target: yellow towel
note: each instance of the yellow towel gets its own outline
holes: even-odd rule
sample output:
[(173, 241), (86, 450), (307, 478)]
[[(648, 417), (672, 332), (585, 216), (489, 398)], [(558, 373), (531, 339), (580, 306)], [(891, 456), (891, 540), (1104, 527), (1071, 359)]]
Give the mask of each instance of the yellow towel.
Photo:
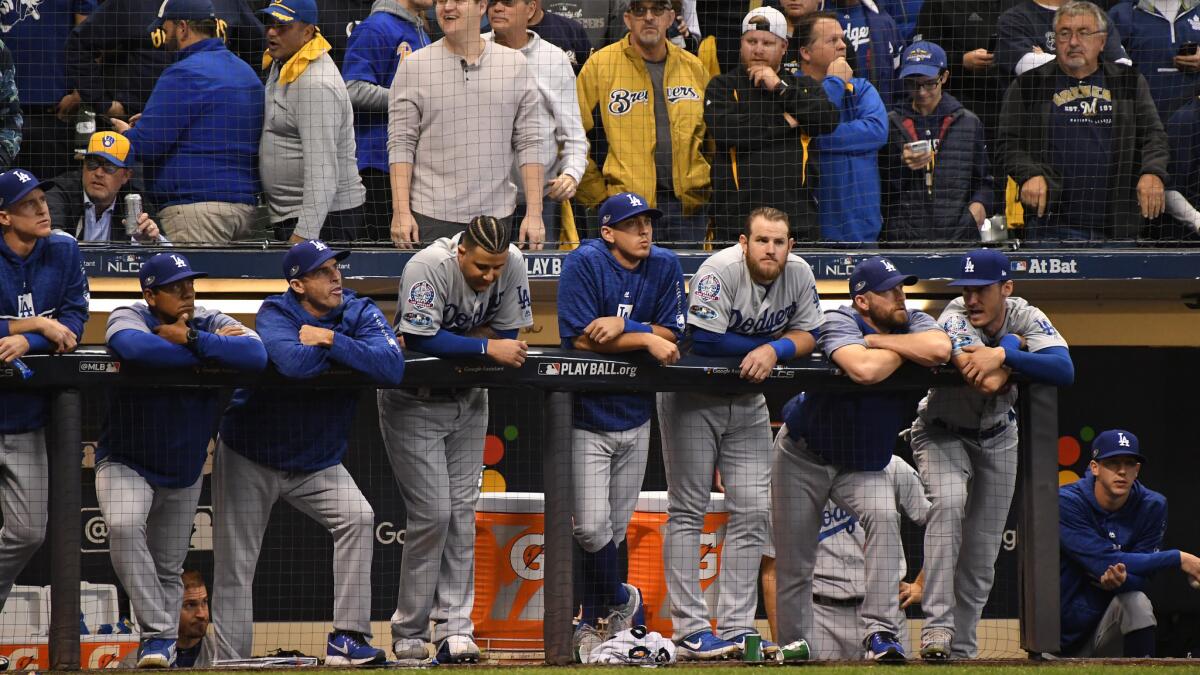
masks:
[(573, 211), (570, 200), (564, 200), (561, 204), (559, 243), (559, 250), (573, 250), (579, 247), (579, 238), (573, 215)]
[[(299, 78), (310, 63), (332, 49), (330, 43), (318, 32), (314, 38), (307, 43), (290, 58), (281, 68), (278, 80), (280, 84), (289, 84)], [(272, 65), (272, 59), (268, 53), (264, 53), (262, 68), (266, 70)]]

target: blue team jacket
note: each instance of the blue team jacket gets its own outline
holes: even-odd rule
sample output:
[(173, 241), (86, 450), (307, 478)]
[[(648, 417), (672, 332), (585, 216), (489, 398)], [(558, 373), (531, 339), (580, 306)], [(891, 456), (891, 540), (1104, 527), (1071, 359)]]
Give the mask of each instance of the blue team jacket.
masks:
[(882, 227), (880, 179), (878, 164), (878, 150), (886, 144), (888, 133), (887, 111), (874, 86), (864, 78), (852, 78), (849, 89), (842, 79), (829, 76), (822, 83), (829, 100), (840, 110), (840, 123), (833, 133), (814, 138), (819, 169), (816, 191), (822, 239), (829, 241), (856, 242), (875, 242)]
[(256, 204), (256, 193), (260, 191), (257, 171), (259, 142), (263, 129), (265, 90), (253, 69), (226, 48), (220, 39), (210, 38), (180, 51), (178, 60), (162, 72), (136, 126), (125, 133), (131, 142), (136, 158), (145, 168), (147, 183), (159, 206), (211, 201)]
[[(117, 388), (110, 394), (108, 417), (95, 453), (97, 461), (109, 458), (132, 468), (154, 487), (183, 488), (195, 483), (202, 471), (222, 395), (217, 388), (161, 388)], [(112, 336), (108, 346), (123, 361), (158, 368), (197, 366), (204, 360), (252, 372), (264, 371), (269, 360), (260, 339), (249, 336), (220, 336), (212, 332), (217, 313), (192, 320), (188, 325), (200, 332), (196, 351), (168, 342), (156, 335), (125, 329)], [(152, 329), (161, 323), (146, 306), (135, 306), (148, 328)]]
[[(37, 241), (31, 253), (23, 259), (16, 254), (0, 239), (0, 339), (9, 335), (9, 320), (45, 316), (56, 319), (80, 337), (88, 317), (89, 291), (80, 253), (74, 238), (64, 234), (53, 234)], [(46, 398), (44, 393), (0, 392), (0, 433), (11, 434), (27, 432), (43, 427), (46, 422)], [(27, 333), (31, 353), (46, 353), (52, 351), (52, 344), (39, 334)]]
[[(404, 358), (389, 323), (371, 299), (358, 297), (349, 289), (344, 289), (342, 305), (321, 317), (314, 317), (302, 308), (292, 290), (265, 299), (257, 315), (256, 328), (276, 369), (287, 378), (308, 379), (323, 373), (334, 363), (354, 369), (381, 386), (398, 386), (404, 374)], [(280, 471), (312, 473), (339, 463), (347, 450), (347, 439), (360, 397), (354, 393), (299, 386), (290, 388), (243, 388), (235, 391), (220, 428), (221, 441), (244, 457)], [(304, 346), (298, 339), (299, 328), (305, 324), (329, 329), (337, 333), (332, 348)]]
[(1178, 108), (1192, 99), (1200, 77), (1195, 73), (1181, 71), (1174, 66), (1173, 58), (1184, 43), (1200, 43), (1200, 11), (1196, 0), (1184, 0), (1173, 23), (1157, 12), (1151, 0), (1142, 0), (1138, 2), (1120, 2), (1109, 11), (1109, 16), (1134, 67), (1145, 77), (1162, 121), (1166, 122)]
[[(558, 288), (559, 328), (563, 349), (574, 349), (573, 341), (593, 319), (610, 316), (621, 316), (640, 324), (655, 324), (671, 329), (680, 340), (684, 328), (685, 314), (682, 270), (676, 253), (652, 245), (650, 256), (633, 270), (627, 270), (618, 263), (601, 239), (588, 239), (564, 259)], [(574, 427), (591, 431), (622, 431), (637, 427), (649, 420), (654, 404), (653, 394), (582, 394), (575, 397), (573, 420)]]
[[(1159, 551), (1167, 521), (1167, 503), (1164, 496), (1135, 481), (1128, 501), (1120, 510), (1111, 513), (1100, 507), (1095, 497), (1095, 477), (1089, 471), (1083, 479), (1059, 488), (1060, 540), (1061, 646), (1065, 654), (1074, 651), (1098, 624), (1115, 593), (1143, 590), (1149, 575), (1161, 570), (1180, 566), (1179, 550)], [(1122, 562), (1127, 568), (1127, 580), (1116, 592), (1104, 590), (1095, 584), (1109, 566)]]

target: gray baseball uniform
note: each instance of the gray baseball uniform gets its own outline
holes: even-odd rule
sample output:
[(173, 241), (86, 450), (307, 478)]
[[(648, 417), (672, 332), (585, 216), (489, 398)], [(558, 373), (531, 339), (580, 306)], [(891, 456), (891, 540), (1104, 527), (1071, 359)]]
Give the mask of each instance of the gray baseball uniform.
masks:
[[(825, 504), (813, 578), (814, 643), (821, 648), (813, 653), (815, 658), (825, 660), (855, 660), (863, 658), (863, 626), (860, 609), (865, 592), (865, 552), (866, 540), (863, 527), (850, 512), (830, 501)], [(893, 457), (884, 472), (893, 485), (896, 502), (906, 517), (920, 525), (924, 524), (930, 505), (915, 469), (898, 457)], [(896, 611), (897, 635), (902, 644), (907, 643), (907, 622), (897, 603)], [(901, 579), (908, 573), (902, 556), (901, 561)]]
[(0, 533), (0, 609), (4, 606), (16, 578), (29, 560), (39, 549), (44, 539), (48, 516), (48, 462), (43, 428), (26, 432), (0, 435), (0, 510), (5, 518)]
[[(207, 441), (216, 410), (217, 392), (175, 392), (124, 390), (113, 394), (113, 404), (99, 453), (104, 456), (96, 465), (96, 497), (108, 528), (112, 565), (127, 592), (143, 638), (176, 639), (183, 591), (180, 577), (189, 546), (193, 521), (203, 482), (201, 469), (207, 453)], [(166, 421), (177, 415), (205, 416), (204, 407), (207, 401), (214, 415), (196, 425), (197, 435), (177, 428), (169, 444), (159, 437), (148, 444), (136, 441), (117, 442), (116, 456), (108, 456), (110, 433), (117, 431), (116, 438), (127, 439), (133, 429), (115, 429), (143, 424), (137, 413)], [(142, 302), (114, 309), (107, 320), (106, 341), (123, 331), (153, 333), (146, 319), (149, 311)], [(195, 306), (190, 326), (210, 333), (231, 325), (241, 328), (249, 338), (259, 337), (234, 319), (217, 311)], [(147, 395), (154, 397), (157, 407), (143, 407)], [(121, 354), (124, 360), (139, 362), (139, 354)], [(131, 457), (121, 456), (131, 450)]]
[[(978, 652), (976, 628), (994, 581), (994, 568), (1015, 487), (1018, 438), (1016, 414), (1013, 409), (1018, 393), (1014, 386), (990, 397), (969, 387), (935, 387), (918, 405), (918, 416), (912, 426), (912, 445), (916, 464), (932, 501), (926, 530), (924, 559), (926, 582), (923, 608), (926, 618), (925, 629), (942, 628), (952, 631), (951, 655), (957, 658), (974, 657)], [(951, 300), (937, 321), (950, 336), (956, 356), (968, 345), (996, 346), (1005, 334), (1025, 336), (1029, 352), (1068, 345), (1045, 314), (1022, 298), (1008, 297), (1003, 328), (992, 337), (970, 325), (962, 298)]]
[[(484, 389), (433, 390), (423, 389), (381, 390), (377, 394), (382, 437), (405, 504), (407, 523), (397, 607), (391, 622), (392, 639), (439, 641), (451, 635), (473, 635), (475, 512), (488, 416), (488, 395)], [(498, 331), (513, 330), (533, 325), (527, 273), (523, 256), (515, 246), (509, 246), (508, 261), (496, 282), (480, 293), (469, 287), (459, 267), (456, 252), (461, 235), (438, 240), (412, 257), (403, 269), (395, 327), (398, 334), (432, 336), (443, 330), (460, 335), (482, 326)]]
[[(678, 392), (657, 394), (657, 403), (668, 488), (668, 535), (663, 549), (675, 640), (710, 626), (710, 614), (699, 584), (700, 536), (715, 468), (720, 470), (725, 488), (729, 519), (722, 565), (717, 617), (720, 637), (729, 638), (754, 628), (759, 566), (768, 541), (769, 482), (771, 473), (769, 416), (764, 395)], [(811, 267), (797, 255), (789, 255), (783, 272), (771, 286), (762, 286), (751, 280), (742, 247), (735, 244), (709, 257), (694, 276), (690, 287), (687, 321), (692, 327), (712, 332), (777, 338), (788, 330), (816, 330), (823, 320)]]

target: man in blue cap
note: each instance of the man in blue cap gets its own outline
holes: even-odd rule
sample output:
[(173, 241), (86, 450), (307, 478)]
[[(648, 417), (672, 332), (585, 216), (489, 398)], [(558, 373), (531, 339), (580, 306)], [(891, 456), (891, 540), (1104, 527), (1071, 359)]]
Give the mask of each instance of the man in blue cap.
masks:
[(889, 113), (889, 140), (882, 159), (884, 187), (884, 239), (891, 241), (935, 240), (940, 241), (979, 241), (979, 229), (989, 212), (993, 186), (982, 121), (944, 90), (950, 76), (945, 52), (934, 42), (918, 41), (903, 51), (899, 75), (909, 96)]
[[(912, 408), (905, 395), (895, 391), (865, 390), (836, 391), (818, 390), (799, 395), (784, 406), (782, 427), (775, 441), (776, 457), (772, 477), (772, 509), (778, 585), (777, 609), (781, 643), (814, 638), (812, 583), (823, 506), (830, 498), (857, 517), (865, 533), (865, 591), (860, 614), (862, 643), (868, 660), (904, 661), (904, 650), (897, 638), (903, 618), (896, 595), (902, 578), (903, 558), (894, 484), (885, 470), (891, 461), (897, 433), (904, 428)], [(918, 282), (916, 277), (901, 273), (888, 258), (874, 257), (856, 264), (849, 283), (851, 304), (826, 312), (818, 343), (825, 355), (857, 384), (869, 385), (884, 381), (907, 360), (928, 368), (945, 363), (950, 358), (951, 342), (927, 313), (906, 309), (904, 287)], [(811, 651), (826, 652), (831, 646), (811, 644)]]
[[(108, 527), (112, 565), (128, 595), (141, 628), (137, 667), (171, 667), (175, 661), (180, 606), (185, 590), (180, 576), (191, 538), (192, 523), (203, 482), (202, 473), (223, 395), (215, 388), (119, 388), (110, 395), (107, 420), (96, 450), (96, 496)], [(116, 308), (109, 316), (106, 333), (109, 348), (123, 361), (150, 368), (185, 368), (210, 363), (256, 373), (267, 368), (267, 354), (258, 335), (222, 312), (195, 306), (194, 280), (208, 275), (193, 270), (182, 253), (159, 253), (142, 264), (139, 274), (144, 302)], [(169, 422), (170, 432), (146, 420)]]
[[(7, 366), (27, 353), (60, 353), (74, 351), (88, 317), (88, 287), (78, 246), (72, 237), (53, 233), (44, 192), (35, 175), (21, 168), (0, 173), (0, 286), (6, 290), (0, 297), (0, 353), (0, 360)], [(44, 430), (48, 402), (43, 392), (10, 391), (0, 394), (0, 509), (4, 523), (0, 531), (0, 606), (2, 610), (17, 575), (42, 544), (47, 520), (47, 463)]]
[[(385, 652), (370, 646), (371, 570), (375, 513), (342, 463), (358, 404), (358, 396), (339, 396), (315, 387), (295, 386), (287, 388), (243, 388), (236, 390), (221, 424), (213, 471), (214, 541), (214, 638), (212, 658), (242, 658), (250, 656), (254, 632), (253, 581), (262, 541), (273, 505), (282, 498), (325, 527), (333, 537), (334, 608), (325, 661), (327, 665), (382, 664)], [(336, 251), (317, 239), (294, 245), (284, 258), (283, 271), (289, 287), (285, 293), (265, 298), (255, 322), (271, 360), (281, 375), (303, 382), (337, 366), (349, 368), (370, 383), (392, 388), (400, 383), (404, 370), (403, 353), (384, 315), (370, 299), (343, 288), (338, 263), (349, 255), (349, 251)]]
[(1137, 478), (1146, 461), (1137, 436), (1127, 430), (1115, 429), (1102, 432), (1094, 439), (1088, 473), (1078, 481), (1059, 488), (1060, 532), (1061, 654), (1073, 657), (1155, 657), (1155, 619), (1152, 603), (1143, 591), (1153, 573), (1180, 567), (1193, 585), (1200, 584), (1200, 557), (1180, 550), (1160, 550), (1167, 525), (1167, 498), (1145, 486)]
[(328, 53), (331, 47), (317, 27), (318, 12), (315, 0), (277, 0), (259, 12), (266, 18), (267, 52), (263, 66), (270, 66), (266, 89), (266, 108), (271, 112), (264, 122), (259, 149), (259, 169), (276, 239), (294, 242), (323, 237), (335, 241), (353, 241), (367, 238), (364, 207), (366, 192), (357, 168), (353, 110), (344, 79)]
[[(652, 245), (654, 221), (662, 215), (640, 195), (620, 192), (604, 201), (599, 210), (600, 238), (586, 240), (564, 259), (558, 298), (561, 347), (601, 353), (648, 352), (659, 362), (667, 366), (679, 360), (678, 342), (684, 330), (684, 287), (681, 266), (675, 253)], [(638, 588), (624, 583), (618, 555), (642, 485), (648, 455), (651, 414), (655, 403), (653, 394), (595, 394), (577, 393), (572, 425), (575, 497), (573, 508), (575, 538), (584, 551), (583, 614), (575, 634), (576, 657), (583, 663), (594, 644), (643, 621), (635, 619), (643, 606)], [(607, 634), (601, 633), (601, 620), (607, 618)]]
[(1016, 415), (1017, 387), (1007, 385), (1011, 372), (1018, 372), (1030, 381), (1066, 387), (1073, 382), (1074, 370), (1066, 342), (1041, 310), (1014, 296), (1008, 258), (998, 250), (980, 249), (967, 252), (961, 259), (959, 277), (948, 285), (962, 288), (962, 296), (949, 302), (938, 320), (954, 347), (951, 359), (969, 387), (933, 387), (918, 406), (918, 416), (911, 428), (913, 455), (932, 502), (925, 533), (925, 593), (922, 604), (926, 617), (922, 637), (921, 656), (927, 660), (974, 657), (977, 652), (976, 628), (994, 580), (996, 560), (1016, 481), (1018, 436)]
[(252, 68), (228, 50), (217, 33), (218, 23), (211, 0), (164, 0), (148, 30), (164, 32), (165, 47), (179, 57), (161, 73), (135, 126), (113, 119), (113, 128), (125, 135), (145, 169), (148, 185), (160, 207), (159, 220), (173, 242), (226, 243), (249, 230), (256, 211), (257, 196), (256, 153), (263, 120), (263, 88)]

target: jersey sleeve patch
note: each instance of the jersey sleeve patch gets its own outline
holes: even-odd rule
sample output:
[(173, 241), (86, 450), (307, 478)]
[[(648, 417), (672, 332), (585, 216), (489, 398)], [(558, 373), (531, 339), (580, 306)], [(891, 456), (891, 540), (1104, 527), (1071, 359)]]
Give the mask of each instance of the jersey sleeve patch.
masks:
[(722, 291), (722, 286), (720, 278), (715, 273), (709, 273), (702, 277), (697, 281), (694, 293), (697, 298), (705, 302), (713, 302), (719, 299)]
[(426, 314), (415, 312), (405, 312), (402, 317), (402, 322), (417, 328), (427, 328), (432, 326), (432, 318)]
[(433, 309), (436, 292), (432, 284), (426, 280), (420, 280), (413, 284), (408, 291), (408, 302), (413, 306), (422, 309)]
[[(689, 307), (689, 314), (703, 320), (711, 320), (717, 318), (718, 314), (714, 309), (702, 305), (694, 304)], [(679, 319), (682, 325), (682, 315)]]
[(953, 349), (957, 350), (969, 345), (975, 341), (975, 337), (971, 330), (967, 320), (964, 316), (957, 315), (949, 318), (942, 325), (943, 330), (947, 333), (951, 340)]

